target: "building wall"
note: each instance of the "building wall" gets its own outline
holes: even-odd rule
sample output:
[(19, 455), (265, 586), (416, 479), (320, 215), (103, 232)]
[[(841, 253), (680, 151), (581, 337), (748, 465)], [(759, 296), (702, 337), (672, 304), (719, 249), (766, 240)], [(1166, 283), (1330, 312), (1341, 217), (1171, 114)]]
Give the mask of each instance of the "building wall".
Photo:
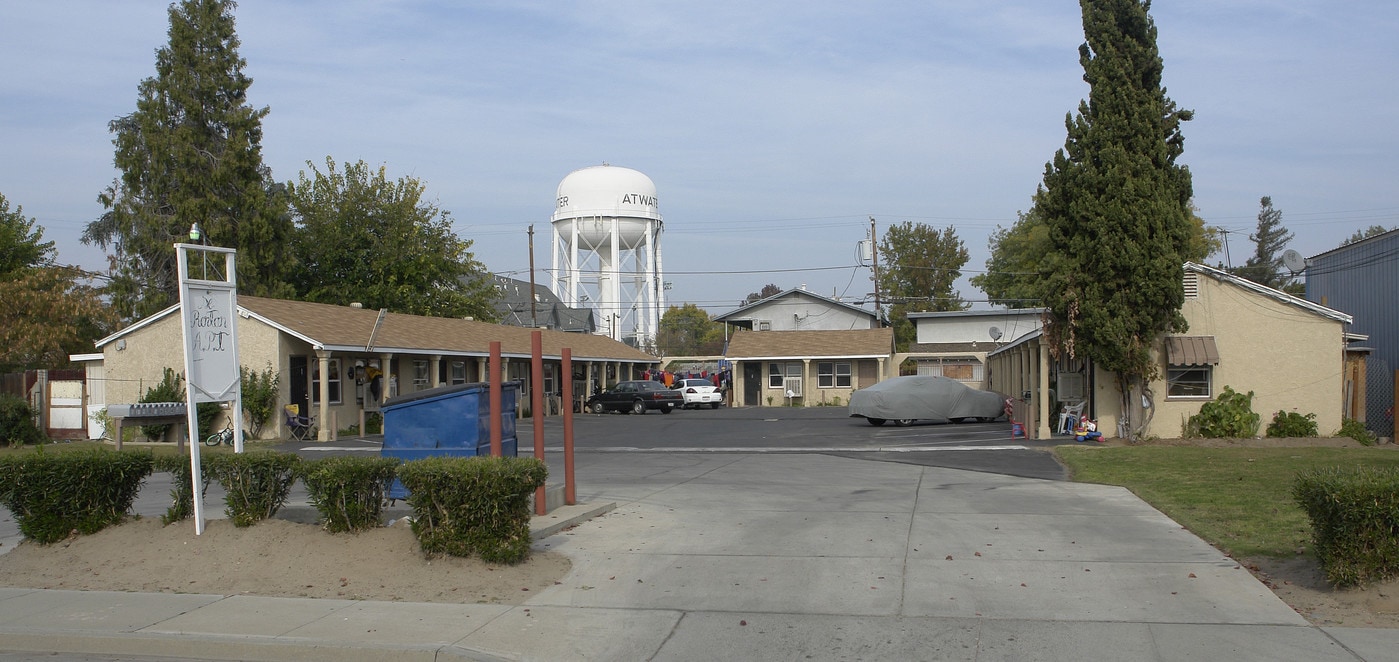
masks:
[(1306, 299), (1351, 315), (1355, 318), (1348, 331), (1369, 336), (1361, 345), (1374, 349), (1368, 360), (1368, 373), (1365, 400), (1367, 426), (1385, 436), (1394, 435), (1393, 424), (1386, 415), (1394, 403), (1394, 375), (1399, 366), (1399, 310), (1394, 293), (1399, 287), (1399, 232), (1392, 232), (1345, 246), (1312, 258), (1306, 272)]
[[(1254, 391), (1253, 411), (1261, 416), (1260, 436), (1277, 410), (1315, 415), (1320, 435), (1331, 435), (1339, 429), (1342, 421), (1345, 324), (1200, 274), (1198, 298), (1187, 299), (1181, 310), (1190, 327), (1181, 335), (1214, 336), (1220, 359), (1211, 374), (1211, 392), (1216, 398), (1226, 385), (1239, 392)], [(1212, 398), (1177, 398), (1168, 396), (1165, 378), (1166, 361), (1159, 342), (1156, 357), (1164, 375), (1152, 385), (1156, 410), (1147, 435), (1170, 438), (1182, 436), (1184, 422), (1199, 411), (1201, 405)], [(1115, 375), (1098, 369), (1095, 380), (1094, 405), (1100, 428), (1107, 434), (1115, 434), (1122, 406)]]
[[(985, 343), (987, 351), (994, 349), (998, 344), (1004, 344), (1039, 328), (1040, 313), (1029, 314), (1009, 312), (995, 315), (950, 316), (919, 317), (914, 319), (917, 333), (916, 342), (920, 344), (945, 343), (966, 343), (970, 342)], [(1001, 336), (997, 342), (990, 337), (990, 327), (995, 327), (1001, 331)]]
[[(805, 296), (794, 295), (756, 306), (745, 313), (744, 317), (753, 319), (753, 330), (842, 330), (875, 328), (872, 316)], [(760, 321), (768, 321), (770, 325), (768, 329), (760, 329)]]

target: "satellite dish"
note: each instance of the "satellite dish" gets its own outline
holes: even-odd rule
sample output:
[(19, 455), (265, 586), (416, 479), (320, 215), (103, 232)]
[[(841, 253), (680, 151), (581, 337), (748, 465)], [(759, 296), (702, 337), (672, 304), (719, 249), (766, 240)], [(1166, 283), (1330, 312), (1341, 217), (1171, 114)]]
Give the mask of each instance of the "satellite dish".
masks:
[(995, 326), (991, 326), (988, 330), (990, 336), (993, 341), (998, 341), (1003, 335), (1001, 330)]
[(1289, 249), (1284, 252), (1281, 259), (1283, 263), (1294, 275), (1306, 269), (1308, 265), (1308, 260), (1295, 250)]

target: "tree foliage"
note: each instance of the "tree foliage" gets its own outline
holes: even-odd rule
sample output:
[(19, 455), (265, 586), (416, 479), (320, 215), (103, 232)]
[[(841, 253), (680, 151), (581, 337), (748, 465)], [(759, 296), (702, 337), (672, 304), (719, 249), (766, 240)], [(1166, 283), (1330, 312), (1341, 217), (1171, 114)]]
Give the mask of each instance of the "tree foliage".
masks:
[(231, 0), (185, 0), (169, 8), (169, 43), (156, 52), (156, 75), (140, 82), (136, 112), (110, 122), (119, 177), (98, 197), (107, 212), (87, 226), (83, 240), (111, 250), (112, 280), (109, 291), (113, 305), (124, 320), (136, 319), (178, 302), (178, 273), (174, 243), (186, 240), (191, 225), (198, 222), (211, 244), (238, 248), (239, 291), (256, 295), (283, 296), (289, 292), (284, 278), (290, 221), (261, 155), (262, 121), (269, 109), (253, 109), (246, 101), (252, 80), (242, 72), (246, 63), (239, 55)]
[(949, 227), (940, 231), (928, 225), (906, 221), (889, 226), (879, 245), (881, 259), (878, 277), (882, 300), (890, 302), (888, 319), (895, 331), (895, 340), (898, 351), (904, 351), (916, 340), (916, 329), (906, 315), (911, 312), (963, 310), (969, 306), (952, 287), (970, 256), (953, 228)]
[(753, 303), (781, 293), (783, 289), (777, 285), (772, 283), (762, 286), (760, 291), (748, 294), (744, 301), (744, 305)]
[(100, 300), (98, 289), (86, 284), (84, 274), (73, 268), (55, 264), (54, 241), (42, 241), (43, 229), (31, 218), (24, 217), (22, 206), (11, 211), (9, 201), (0, 193), (0, 372), (56, 367), (68, 364), (68, 355), (92, 350), (92, 342), (108, 333), (114, 322), (109, 308)]
[(288, 188), (297, 227), (293, 247), (296, 265), (291, 278), (298, 299), (342, 305), (358, 302), (369, 308), (385, 308), (400, 313), (448, 317), (472, 316), (479, 320), (494, 320), (497, 292), (489, 275), (469, 250), (471, 243), (454, 234), (448, 212), (423, 199), (424, 186), (412, 176), (390, 182), (383, 166), (373, 171), (365, 162), (346, 163), (342, 172), (328, 156), (324, 172), (310, 164)]
[(1054, 254), (1039, 290), (1048, 315), (1045, 331), (1054, 351), (1087, 356), (1098, 366), (1116, 374), (1123, 401), (1122, 433), (1135, 437), (1138, 427), (1133, 423), (1134, 387), (1149, 395), (1148, 383), (1159, 371), (1150, 355), (1163, 333), (1185, 331), (1186, 322), (1179, 312), (1184, 299), (1183, 269), (1191, 241), (1190, 200), (1193, 192), (1189, 170), (1176, 162), (1184, 150), (1180, 123), (1191, 119), (1193, 112), (1177, 108), (1161, 85), (1163, 65), (1156, 44), (1157, 29), (1148, 13), (1149, 3), (1136, 0), (1081, 0), (1086, 42), (1080, 46), (1080, 60), (1090, 89), (1088, 99), (1066, 120), (1067, 142), (1048, 164), (1034, 203), (1048, 227), (1048, 248)]
[(691, 303), (687, 303), (682, 306), (671, 306), (661, 318), (656, 340), (657, 349), (664, 356), (718, 355), (723, 353), (724, 331), (722, 324), (714, 322), (704, 310)]
[(1273, 207), (1270, 197), (1265, 196), (1261, 198), (1256, 230), (1249, 238), (1256, 243), (1255, 252), (1244, 265), (1235, 269), (1234, 274), (1264, 286), (1281, 289), (1294, 279), (1283, 265), (1282, 254), (1288, 242), (1293, 238), (1293, 234), (1281, 225), (1282, 212)]
[(1373, 225), (1362, 231), (1357, 231), (1339, 245), (1343, 246), (1358, 242), (1393, 230), (1380, 225)]

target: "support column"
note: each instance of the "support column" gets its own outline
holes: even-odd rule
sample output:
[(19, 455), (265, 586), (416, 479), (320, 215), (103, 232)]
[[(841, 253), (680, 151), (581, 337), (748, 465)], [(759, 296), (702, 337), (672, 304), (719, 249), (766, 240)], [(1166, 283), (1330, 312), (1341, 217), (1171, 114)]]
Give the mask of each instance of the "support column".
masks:
[(809, 406), (811, 401), (811, 385), (810, 366), (811, 360), (805, 357), (802, 361), (802, 406), (805, 407)]
[(1037, 430), (1037, 439), (1048, 439), (1051, 435), (1049, 415), (1049, 350), (1042, 340), (1036, 343), (1038, 347), (1039, 386), (1038, 391), (1038, 409), (1040, 421)]
[(441, 365), (442, 355), (431, 355), (430, 360), (429, 383), (428, 388), (434, 388), (440, 385), (441, 381)]
[[(317, 433), (317, 441), (330, 441), (331, 427), (333, 423), (329, 415), (329, 361), (331, 352), (319, 348), (316, 352), (319, 375), (318, 391), (319, 405), (316, 419), (320, 422)], [(342, 392), (344, 387), (342, 379)]]

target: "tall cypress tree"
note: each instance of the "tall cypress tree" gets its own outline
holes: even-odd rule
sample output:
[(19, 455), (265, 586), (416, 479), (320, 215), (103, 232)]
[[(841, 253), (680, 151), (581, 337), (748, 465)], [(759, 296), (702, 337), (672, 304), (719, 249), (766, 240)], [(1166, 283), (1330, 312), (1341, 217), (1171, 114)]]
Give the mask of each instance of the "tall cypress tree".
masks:
[(1189, 170), (1176, 162), (1184, 149), (1180, 123), (1191, 119), (1191, 111), (1178, 109), (1161, 85), (1163, 65), (1156, 44), (1156, 28), (1149, 14), (1150, 0), (1081, 0), (1086, 43), (1080, 46), (1080, 58), (1090, 90), (1088, 98), (1067, 121), (1067, 143), (1046, 166), (1043, 183), (1036, 194), (1036, 209), (1049, 227), (1050, 259), (1039, 292), (1048, 310), (1046, 332), (1054, 350), (1085, 357), (1116, 375), (1123, 401), (1121, 434), (1132, 437), (1141, 426), (1132, 423), (1141, 401), (1134, 393), (1150, 396), (1149, 383), (1160, 371), (1149, 355), (1164, 333), (1183, 331), (1183, 262), (1192, 237), (1189, 203), (1193, 190)]
[(119, 178), (98, 196), (107, 211), (87, 227), (83, 241), (111, 249), (112, 281), (109, 290), (114, 307), (125, 320), (139, 318), (179, 300), (174, 242), (186, 241), (191, 225), (198, 222), (210, 244), (238, 248), (239, 291), (266, 296), (284, 296), (291, 291), (285, 280), (287, 246), (292, 226), (285, 199), (261, 160), (262, 121), (269, 109), (253, 109), (246, 101), (252, 80), (242, 73), (246, 62), (239, 55), (231, 0), (186, 0), (169, 8), (169, 44), (157, 51), (155, 76), (140, 83), (136, 112), (110, 122)]

